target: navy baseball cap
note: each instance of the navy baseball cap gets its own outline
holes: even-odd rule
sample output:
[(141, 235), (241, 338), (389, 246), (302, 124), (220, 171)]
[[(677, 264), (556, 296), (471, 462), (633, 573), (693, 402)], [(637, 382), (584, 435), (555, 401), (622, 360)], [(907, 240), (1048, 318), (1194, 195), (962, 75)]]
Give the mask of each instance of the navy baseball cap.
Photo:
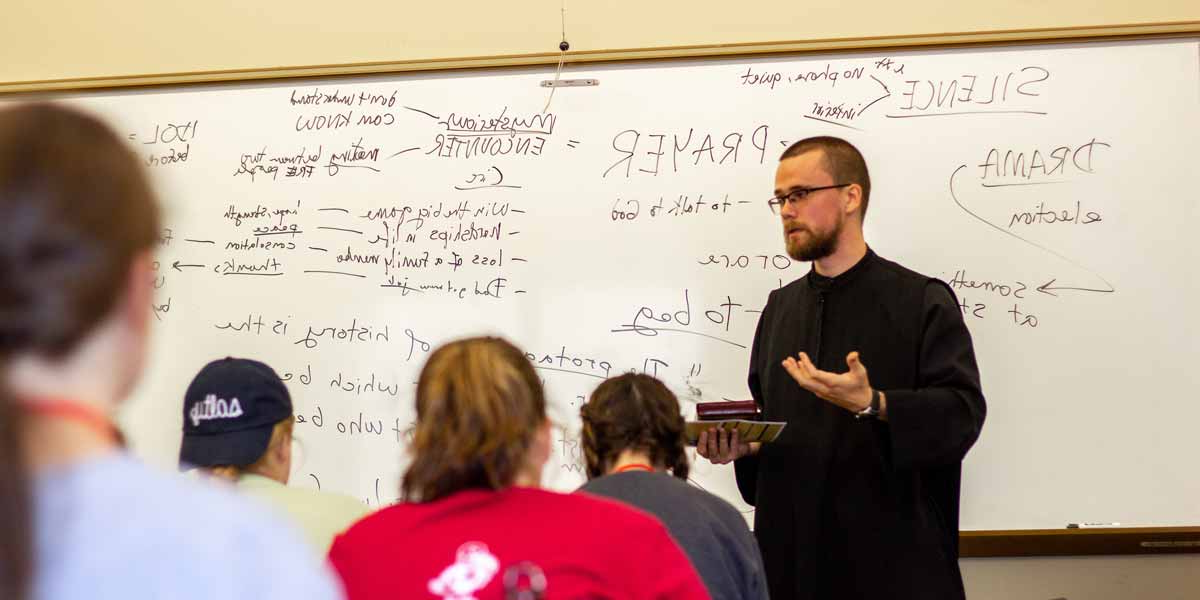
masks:
[(183, 411), (183, 436), (180, 454), (180, 468), (224, 466), (244, 467), (254, 463), (266, 452), (275, 425), (293, 415), (293, 407), (288, 390), (276, 372), (264, 363), (252, 360), (228, 357), (208, 363), (195, 377), (185, 392)]

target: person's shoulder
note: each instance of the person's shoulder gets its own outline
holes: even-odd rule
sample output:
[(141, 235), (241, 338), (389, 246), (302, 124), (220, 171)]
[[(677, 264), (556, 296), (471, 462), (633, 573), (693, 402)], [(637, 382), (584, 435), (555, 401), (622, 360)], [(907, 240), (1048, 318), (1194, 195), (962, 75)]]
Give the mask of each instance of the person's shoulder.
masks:
[(228, 537), (232, 526), (253, 520), (249, 515), (264, 515), (251, 501), (240, 498), (230, 486), (215, 482), (206, 482), (163, 471), (145, 464), (124, 453), (80, 463), (52, 480), (45, 492), (54, 493), (54, 486), (68, 485), (73, 496), (87, 496), (88, 507), (122, 506), (122, 515), (133, 515), (160, 539), (174, 537), (191, 541), (183, 546), (196, 551), (213, 546)]
[[(619, 474), (607, 474), (591, 479), (581, 486), (577, 491), (583, 493), (604, 496), (609, 496), (613, 495), (629, 488), (631, 482), (629, 478), (617, 476)], [(628, 473), (620, 475), (631, 475)]]
[[(679, 586), (681, 579), (688, 580), (702, 591), (703, 587), (691, 564), (666, 524), (652, 512), (646, 511), (617, 499), (592, 495), (585, 490), (564, 497), (580, 515), (574, 520), (576, 531), (570, 532), (570, 536), (584, 546), (594, 548), (597, 558), (627, 565), (632, 561), (637, 566), (623, 569), (621, 577), (627, 578), (634, 586), (651, 585), (664, 577)], [(663, 476), (648, 484), (676, 498), (680, 496), (668, 491), (676, 485), (670, 481), (673, 477)], [(651, 574), (649, 579), (642, 579), (634, 573)], [(600, 528), (595, 523), (604, 523)]]
[(884, 275), (913, 282), (925, 282), (934, 279), (928, 276), (883, 257), (875, 255), (873, 259), (874, 264), (878, 272)]
[(423, 524), (439, 517), (444, 512), (436, 503), (398, 502), (394, 504), (373, 510), (368, 508), (362, 517), (353, 522), (349, 527), (335, 538), (333, 547), (340, 547), (343, 551), (347, 548), (370, 548), (391, 543), (396, 539), (409, 536)]
[[(179, 517), (170, 520), (172, 524), (169, 529), (207, 530), (205, 524), (220, 521), (222, 525), (243, 520), (250, 514), (259, 512), (256, 506), (238, 496), (232, 487), (217, 481), (204, 481), (162, 471), (129, 457), (122, 457), (106, 466), (110, 471), (103, 476), (112, 478), (113, 488), (120, 487), (130, 491), (137, 499), (136, 504), (152, 509), (145, 516), (164, 514)], [(209, 537), (218, 531), (214, 531), (204, 536)]]
[[(375, 560), (370, 556), (379, 556), (377, 549), (391, 547), (397, 539), (415, 540), (414, 536), (429, 535), (452, 521), (459, 527), (476, 527), (482, 530), (495, 529), (498, 522), (510, 527), (535, 523), (559, 536), (589, 536), (591, 531), (615, 528), (619, 531), (628, 531), (629, 524), (636, 524), (651, 518), (616, 501), (581, 493), (567, 494), (541, 489), (520, 487), (497, 492), (461, 491), (443, 499), (422, 503), (401, 503), (377, 510), (353, 524), (335, 539), (331, 553), (335, 563), (350, 563), (361, 560)], [(595, 528), (594, 523), (605, 523), (607, 527)]]
[(584, 492), (595, 493), (599, 491), (631, 491), (645, 493), (677, 495), (681, 493), (686, 493), (683, 489), (692, 487), (684, 481), (668, 473), (659, 472), (631, 471), (629, 472), (607, 474), (592, 480), (579, 489)]
[(726, 500), (712, 493), (685, 482), (680, 482), (687, 488), (691, 497), (707, 511), (722, 523), (735, 529), (748, 531), (749, 527), (742, 513), (732, 504)]
[[(534, 505), (560, 511), (574, 512), (592, 509), (604, 510), (612, 502), (587, 494), (571, 494), (546, 489), (529, 487), (517, 487), (510, 490), (510, 500), (523, 505)], [(600, 479), (594, 479), (584, 485), (599, 485)]]
[(309, 503), (318, 509), (322, 513), (342, 516), (356, 520), (368, 514), (372, 510), (361, 501), (351, 496), (345, 494), (320, 490), (300, 488), (290, 486), (286, 486), (287, 493), (293, 495), (297, 500)]
[(592, 523), (602, 522), (614, 525), (627, 524), (636, 525), (648, 521), (658, 523), (653, 517), (624, 503), (587, 490), (581, 490), (582, 493), (569, 494), (534, 488), (522, 488), (519, 493), (522, 497), (522, 503), (528, 502), (549, 514), (556, 514), (563, 518), (587, 524), (590, 529)]
[(778, 301), (798, 296), (807, 292), (810, 287), (807, 282), (808, 273), (796, 279), (771, 291), (768, 297), (769, 301)]
[(926, 275), (895, 262), (876, 255), (874, 259), (878, 276), (890, 285), (900, 283), (905, 285), (915, 293), (921, 294), (924, 305), (943, 305), (952, 306), (957, 305), (956, 296), (949, 284), (939, 278)]
[(893, 278), (902, 280), (915, 287), (919, 287), (922, 292), (925, 305), (932, 305), (957, 307), (957, 297), (951, 286), (945, 280), (918, 272), (892, 261), (876, 256), (875, 260), (881, 271), (889, 275)]
[(944, 308), (956, 313), (959, 311), (959, 306), (957, 296), (952, 287), (948, 283), (937, 278), (929, 278), (924, 289), (924, 305), (936, 308)]
[(619, 526), (623, 523), (638, 524), (647, 522), (658, 523), (652, 516), (617, 501), (585, 492), (570, 494), (541, 489), (519, 487), (497, 492), (480, 493), (460, 492), (448, 498), (428, 503), (403, 503), (380, 509), (358, 521), (340, 536), (337, 543), (346, 546), (370, 546), (377, 542), (406, 535), (433, 519), (443, 521), (451, 515), (458, 519), (470, 519), (493, 523), (498, 519), (516, 522), (536, 514), (537, 521), (556, 524), (567, 529), (577, 524), (581, 529), (592, 529), (594, 523), (603, 522)]
[(806, 294), (810, 293), (811, 286), (807, 283), (808, 275), (806, 274), (786, 284), (776, 288), (770, 291), (764, 304), (762, 314), (765, 319), (770, 315), (778, 313), (780, 307), (786, 307), (791, 306), (800, 301)]
[(643, 474), (655, 477), (645, 477), (642, 481), (645, 489), (672, 503), (679, 505), (682, 510), (700, 510), (709, 513), (722, 520), (734, 518), (744, 521), (735, 507), (726, 500), (699, 487), (686, 480), (665, 473)]
[[(139, 525), (135, 538), (120, 543), (130, 552), (145, 552), (144, 560), (159, 561), (164, 573), (192, 573), (196, 564), (228, 564), (237, 566), (225, 572), (229, 588), (265, 591), (262, 598), (283, 598), (288, 594), (274, 592), (305, 590), (311, 598), (336, 598), (338, 593), (329, 575), (294, 530), (269, 511), (237, 493), (232, 486), (193, 479), (161, 471), (127, 456), (103, 464), (99, 471), (110, 487), (123, 489), (126, 514), (134, 515)], [(164, 547), (172, 548), (171, 565), (161, 564), (164, 556), (151, 554)], [(277, 579), (272, 583), (263, 579)]]
[(680, 491), (675, 488), (675, 478), (664, 473), (627, 472), (604, 475), (591, 480), (579, 489), (579, 492), (618, 501), (623, 505), (653, 514), (658, 515), (669, 506), (681, 499)]
[(168, 529), (178, 530), (180, 534), (199, 539), (209, 539), (221, 545), (245, 543), (248, 539), (266, 545), (293, 543), (292, 530), (285, 521), (258, 503), (238, 493), (235, 487), (216, 481), (206, 481), (160, 472), (148, 466), (134, 462), (141, 488), (147, 501), (160, 506), (174, 516)]
[(391, 547), (395, 540), (409, 538), (419, 519), (415, 513), (422, 513), (420, 504), (399, 503), (394, 505), (378, 509), (352, 523), (343, 531), (335, 536), (330, 546), (329, 558), (336, 569), (345, 569), (346, 565), (364, 561), (369, 562), (380, 560), (385, 555), (378, 550)]
[(344, 535), (354, 532), (361, 533), (379, 528), (399, 528), (414, 521), (415, 513), (420, 512), (421, 504), (399, 502), (392, 505), (377, 509), (367, 514), (346, 531)]

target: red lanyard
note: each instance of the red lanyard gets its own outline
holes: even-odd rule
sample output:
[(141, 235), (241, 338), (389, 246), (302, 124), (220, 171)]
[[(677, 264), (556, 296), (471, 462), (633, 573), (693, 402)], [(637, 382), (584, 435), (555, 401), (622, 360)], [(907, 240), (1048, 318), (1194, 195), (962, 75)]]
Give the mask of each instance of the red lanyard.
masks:
[(628, 471), (639, 470), (651, 472), (655, 470), (649, 465), (638, 463), (631, 463), (615, 469), (614, 473), (620, 473)]
[(70, 400), (50, 399), (38, 399), (30, 401), (25, 401), (21, 405), (24, 410), (29, 413), (52, 418), (59, 418), (79, 423), (100, 434), (106, 439), (119, 445), (123, 445), (124, 440), (123, 436), (107, 415), (97, 408)]

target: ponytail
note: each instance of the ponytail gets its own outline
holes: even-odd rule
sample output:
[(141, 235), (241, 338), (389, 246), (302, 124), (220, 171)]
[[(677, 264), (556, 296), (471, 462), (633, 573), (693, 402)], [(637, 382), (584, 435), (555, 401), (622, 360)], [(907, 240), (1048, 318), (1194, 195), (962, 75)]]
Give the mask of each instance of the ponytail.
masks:
[(690, 472), (690, 467), (685, 449), (686, 440), (684, 431), (684, 435), (676, 435), (669, 433), (663, 436), (660, 442), (664, 449), (665, 459), (665, 463), (673, 475), (678, 478), (685, 481), (687, 480)]
[(686, 480), (690, 471), (686, 453), (685, 424), (677, 398), (660, 380), (647, 375), (630, 373), (606, 380), (599, 385), (581, 409), (582, 422), (581, 439), (588, 478), (593, 479), (605, 475), (625, 450), (646, 452), (653, 464), (665, 466), (675, 477)]
[(27, 599), (32, 573), (32, 554), (31, 497), (28, 474), (25, 465), (20, 412), (6, 389), (0, 384), (0, 598), (19, 600)]
[(417, 420), (411, 444), (412, 462), (403, 477), (401, 493), (405, 501), (429, 502), (468, 488), (500, 490), (513, 484), (524, 465), (538, 430), (546, 420), (544, 392), (536, 372), (524, 353), (507, 341), (498, 338), (482, 337), (452, 342), (434, 351), (421, 372), (416, 395)]

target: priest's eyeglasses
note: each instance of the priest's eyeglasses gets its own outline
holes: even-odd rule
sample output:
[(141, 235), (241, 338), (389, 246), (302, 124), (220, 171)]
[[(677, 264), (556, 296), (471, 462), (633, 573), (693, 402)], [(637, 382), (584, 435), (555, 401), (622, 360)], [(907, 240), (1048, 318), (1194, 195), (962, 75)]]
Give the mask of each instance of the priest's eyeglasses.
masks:
[(833, 189), (847, 187), (854, 184), (848, 183), (814, 187), (799, 187), (791, 189), (786, 193), (779, 196), (773, 196), (768, 201), (769, 207), (773, 214), (779, 214), (784, 204), (795, 204), (803, 200), (811, 193), (828, 189)]

